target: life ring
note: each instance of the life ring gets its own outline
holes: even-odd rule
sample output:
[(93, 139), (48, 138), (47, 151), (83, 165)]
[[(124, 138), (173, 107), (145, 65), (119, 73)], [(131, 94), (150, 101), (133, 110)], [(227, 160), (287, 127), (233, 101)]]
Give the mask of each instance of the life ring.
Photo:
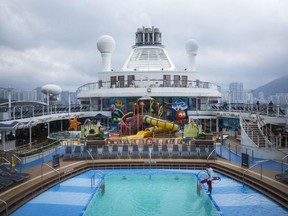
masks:
[(146, 141), (146, 145), (147, 143), (148, 147), (152, 147), (153, 143), (153, 139), (151, 138), (147, 138)]

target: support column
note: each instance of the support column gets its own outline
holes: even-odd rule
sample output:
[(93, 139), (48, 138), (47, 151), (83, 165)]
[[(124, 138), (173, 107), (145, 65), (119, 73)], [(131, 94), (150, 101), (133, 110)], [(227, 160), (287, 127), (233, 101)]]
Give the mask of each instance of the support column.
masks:
[(68, 110), (69, 115), (71, 111), (71, 102), (70, 91), (68, 91), (68, 105), (69, 107)]
[(2, 146), (2, 150), (5, 151), (6, 149), (5, 143), (6, 131), (1, 131), (1, 140), (2, 138), (1, 142)]

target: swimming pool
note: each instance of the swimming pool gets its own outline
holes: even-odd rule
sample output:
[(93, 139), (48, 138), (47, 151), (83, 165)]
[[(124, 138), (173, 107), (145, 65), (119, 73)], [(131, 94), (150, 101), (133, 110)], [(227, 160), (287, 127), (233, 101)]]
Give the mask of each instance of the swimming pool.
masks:
[[(12, 214), (14, 216), (29, 216), (33, 215), (42, 216), (47, 215), (64, 216), (83, 215), (86, 209), (89, 210), (88, 204), (92, 199), (96, 193), (98, 187), (91, 187), (91, 177), (95, 171), (91, 170), (79, 175), (60, 184), (48, 190), (30, 201)], [(210, 199), (216, 206), (212, 204), (210, 209), (213, 209), (213, 214), (216, 207), (220, 207), (216, 213), (224, 215), (251, 215), (255, 216), (276, 215), (283, 216), (288, 214), (288, 210), (280, 206), (263, 195), (248, 187), (243, 187), (240, 183), (220, 174), (215, 174), (220, 176), (222, 180), (217, 184), (213, 184), (213, 192), (212, 196), (202, 193), (203, 200), (208, 200), (210, 204)], [(121, 177), (119, 180), (111, 179), (105, 177), (106, 189), (102, 197), (102, 202), (107, 204), (107, 200), (103, 199), (109, 192), (109, 188), (108, 183), (115, 182), (116, 185), (129, 183), (129, 176), (136, 174), (143, 176), (146, 175), (152, 175), (152, 179), (147, 179), (151, 184), (156, 174), (165, 174), (175, 186), (181, 182), (181, 178), (180, 174), (186, 174), (182, 176), (190, 176), (193, 182), (191, 175), (197, 175), (200, 170), (182, 170), (154, 169), (150, 170), (140, 169), (130, 170), (103, 170), (108, 175), (117, 175)], [(176, 198), (175, 190), (172, 188), (166, 188), (168, 194), (168, 198), (174, 199), (173, 204), (178, 205), (176, 204), (184, 201), (177, 201), (184, 196), (182, 191)], [(158, 194), (157, 197), (151, 196), (145, 197), (150, 201), (150, 205), (154, 203), (158, 205), (164, 202), (167, 196)], [(188, 186), (182, 186), (186, 192), (195, 194), (196, 187), (192, 186), (190, 181)], [(170, 211), (168, 215), (180, 215), (177, 208), (172, 208), (168, 207)], [(143, 190), (153, 191), (153, 186), (146, 185)], [(140, 196), (137, 200), (142, 200), (140, 206), (144, 205), (139, 191), (133, 196)], [(101, 179), (97, 174), (96, 179), (96, 185), (99, 185)], [(115, 204), (108, 202), (109, 207), (112, 208)], [(120, 191), (119, 193), (122, 199), (131, 198), (122, 196)], [(121, 178), (126, 175), (126, 181)], [(105, 216), (105, 210), (103, 215), (101, 211), (101, 216)], [(174, 178), (178, 175), (178, 180)], [(167, 178), (164, 183), (168, 183)], [(170, 178), (167, 174), (171, 174)], [(117, 215), (121, 215), (117, 211)], [(116, 214), (106, 214), (109, 215), (114, 215)], [(189, 177), (187, 177), (189, 182)]]

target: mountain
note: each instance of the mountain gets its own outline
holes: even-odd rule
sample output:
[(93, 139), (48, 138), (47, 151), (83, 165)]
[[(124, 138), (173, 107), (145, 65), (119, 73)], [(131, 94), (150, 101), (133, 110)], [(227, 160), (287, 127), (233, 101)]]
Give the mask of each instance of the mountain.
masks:
[(262, 86), (257, 88), (253, 91), (253, 95), (254, 97), (258, 97), (258, 93), (262, 91), (264, 94), (265, 98), (270, 97), (268, 96), (276, 95), (276, 93), (288, 93), (288, 75), (287, 75), (274, 80)]

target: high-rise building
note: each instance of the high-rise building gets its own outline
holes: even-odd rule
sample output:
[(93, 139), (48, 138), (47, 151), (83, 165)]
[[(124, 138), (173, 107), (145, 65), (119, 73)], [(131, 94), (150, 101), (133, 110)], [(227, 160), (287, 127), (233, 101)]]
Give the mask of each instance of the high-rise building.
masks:
[(230, 99), (231, 101), (229, 102), (234, 103), (243, 103), (244, 101), (244, 96), (243, 83), (241, 82), (233, 82), (229, 84)]

